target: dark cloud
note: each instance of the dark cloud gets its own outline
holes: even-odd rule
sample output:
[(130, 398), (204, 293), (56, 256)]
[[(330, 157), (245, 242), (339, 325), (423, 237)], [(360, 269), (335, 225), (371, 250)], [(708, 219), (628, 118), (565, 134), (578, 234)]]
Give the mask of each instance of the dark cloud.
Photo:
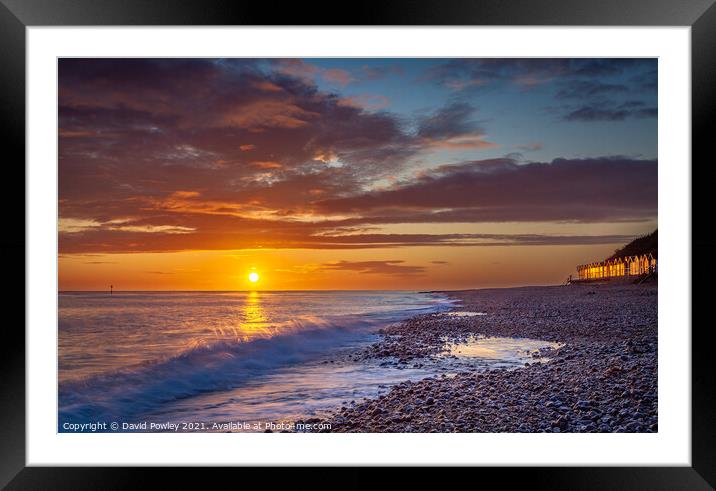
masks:
[(630, 237), (621, 235), (599, 235), (593, 236), (573, 235), (517, 234), (360, 234), (356, 235), (332, 236), (321, 236), (320, 240), (325, 243), (325, 248), (341, 248), (341, 246), (360, 247), (392, 247), (416, 245), (449, 246), (518, 246), (541, 245), (586, 245), (618, 243)]
[(567, 121), (580, 121), (584, 122), (605, 121), (623, 121), (629, 119), (637, 119), (658, 118), (658, 108), (637, 108), (621, 105), (615, 108), (591, 106), (583, 106), (568, 113), (563, 117)]
[(519, 85), (532, 85), (549, 80), (564, 73), (569, 69), (570, 60), (564, 59), (529, 59), (511, 58), (507, 59), (455, 59), (438, 66), (430, 70), (429, 76), (440, 82), (453, 88), (460, 89), (471, 87), (483, 87), (503, 83), (511, 83)]
[(455, 102), (437, 110), (433, 113), (424, 117), (418, 121), (417, 136), (421, 143), (431, 146), (462, 148), (488, 148), (495, 145), (484, 140), (485, 132), (472, 117), (476, 109), (469, 104), (462, 102)]
[(321, 266), (321, 270), (354, 271), (363, 274), (381, 274), (397, 276), (411, 276), (423, 274), (425, 271), (425, 267), (405, 265), (403, 260), (370, 261), (345, 261), (326, 263)]
[(457, 89), (471, 88), (483, 88), (491, 85), (508, 83), (520, 86), (529, 86), (538, 85), (555, 79), (566, 80), (578, 80), (583, 78), (612, 77), (633, 71), (641, 72), (656, 67), (657, 59), (634, 59), (618, 58), (608, 59), (572, 58), (503, 58), (501, 59), (455, 59), (431, 69), (427, 77)]
[(439, 110), (419, 122), (418, 129), (418, 136), (431, 139), (445, 138), (449, 138), (470, 133), (478, 129), (476, 125), (471, 119), (474, 109), (473, 107), (465, 103), (454, 103)]
[(400, 76), (404, 74), (404, 70), (401, 65), (389, 63), (390, 64), (376, 65), (364, 65), (360, 67), (360, 72), (358, 76), (362, 80), (373, 81), (383, 79), (392, 75), (395, 76)]
[(655, 93), (658, 89), (658, 71), (655, 65), (652, 69), (646, 72), (635, 75), (631, 80), (637, 90)]
[(652, 160), (635, 160), (624, 158), (604, 158), (577, 160), (557, 159), (549, 163), (519, 164), (511, 159), (497, 159), (444, 166), (411, 182), (393, 188), (344, 198), (325, 200), (317, 204), (323, 212), (359, 212), (362, 216), (394, 214), (401, 211), (422, 214), (422, 221), (429, 222), (432, 215), (436, 221), (443, 221), (442, 215), (456, 215), (467, 221), (597, 220), (629, 217), (638, 218), (656, 215), (657, 189), (657, 163)]
[(541, 150), (544, 146), (540, 143), (531, 143), (529, 144), (520, 145), (516, 146), (521, 150), (528, 151), (531, 151), (529, 152)]
[(569, 60), (570, 74), (577, 76), (591, 77), (619, 75), (631, 69), (638, 67), (651, 67), (655, 66), (657, 62), (657, 58), (582, 58)]
[(259, 224), (246, 223), (234, 230), (213, 230), (209, 228), (185, 235), (155, 234), (97, 229), (80, 233), (64, 234), (60, 245), (64, 254), (72, 254), (88, 252), (105, 253), (160, 252), (194, 250), (267, 249), (303, 248), (328, 250), (389, 248), (419, 246), (460, 247), (575, 245), (618, 244), (630, 240), (631, 236), (615, 235), (597, 235), (591, 236), (571, 235), (517, 234), (365, 234), (333, 235), (324, 231), (318, 231), (313, 227), (295, 227), (291, 230), (286, 230), (286, 223), (275, 222)]
[(608, 94), (623, 93), (628, 91), (628, 87), (622, 84), (606, 83), (594, 81), (580, 80), (574, 80), (565, 84), (557, 93), (558, 98), (588, 99)]
[(617, 106), (618, 109), (629, 109), (629, 110), (637, 108), (642, 108), (647, 105), (646, 104), (645, 102), (636, 100), (630, 100), (622, 103)]

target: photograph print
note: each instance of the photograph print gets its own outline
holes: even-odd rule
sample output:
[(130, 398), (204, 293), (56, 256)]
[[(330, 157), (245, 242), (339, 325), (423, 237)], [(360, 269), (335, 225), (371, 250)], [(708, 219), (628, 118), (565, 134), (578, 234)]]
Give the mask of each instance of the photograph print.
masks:
[(658, 432), (657, 356), (658, 352), (657, 58), (58, 58), (58, 432), (495, 433)]

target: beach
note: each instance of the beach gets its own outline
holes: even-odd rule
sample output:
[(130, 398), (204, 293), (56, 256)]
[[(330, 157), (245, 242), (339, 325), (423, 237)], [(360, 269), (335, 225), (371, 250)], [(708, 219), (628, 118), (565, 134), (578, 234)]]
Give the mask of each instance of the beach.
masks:
[(657, 283), (636, 285), (624, 282), (438, 292), (124, 292), (110, 297), (100, 293), (67, 293), (60, 296), (59, 365), (59, 431), (84, 431), (82, 425), (99, 421), (121, 423), (122, 431), (172, 431), (162, 425), (175, 424), (182, 431), (487, 432), (657, 432)]
[(641, 285), (605, 283), (442, 292), (459, 301), (451, 314), (443, 312), (419, 315), (381, 330), (382, 339), (364, 349), (359, 355), (363, 360), (383, 359), (386, 364), (408, 368), (417, 367), (445, 354), (446, 347), (465, 342), (477, 335), (490, 337), (529, 338), (560, 343), (558, 348), (551, 347), (532, 354), (534, 359), (515, 369), (470, 370), (394, 385), (386, 394), (335, 409), (326, 417), (307, 419), (307, 423), (329, 423), (331, 432), (657, 432), (657, 310), (658, 286), (655, 282)]

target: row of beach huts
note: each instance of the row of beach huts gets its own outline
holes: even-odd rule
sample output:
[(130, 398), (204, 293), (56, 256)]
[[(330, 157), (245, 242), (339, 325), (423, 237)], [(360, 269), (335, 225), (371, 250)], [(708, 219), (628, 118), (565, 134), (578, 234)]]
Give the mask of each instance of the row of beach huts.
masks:
[(578, 279), (583, 280), (606, 279), (624, 277), (635, 277), (657, 273), (657, 259), (651, 254), (645, 254), (643, 255), (620, 257), (598, 262), (590, 263), (577, 266)]

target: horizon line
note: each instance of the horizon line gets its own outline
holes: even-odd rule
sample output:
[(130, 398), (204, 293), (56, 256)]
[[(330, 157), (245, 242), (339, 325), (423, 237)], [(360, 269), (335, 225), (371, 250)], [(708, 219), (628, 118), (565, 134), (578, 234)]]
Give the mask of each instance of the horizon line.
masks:
[[(528, 284), (505, 286), (475, 286), (463, 288), (433, 289), (255, 289), (231, 290), (219, 289), (209, 290), (189, 289), (135, 290), (112, 290), (113, 293), (169, 293), (194, 292), (209, 293), (213, 292), (218, 293), (233, 292), (237, 293), (264, 292), (264, 293), (271, 292), (407, 292), (426, 293), (450, 291), (459, 291), (489, 289), (517, 288), (530, 287), (562, 286), (558, 283), (550, 283), (548, 284)], [(58, 290), (58, 293), (105, 293), (109, 294), (110, 290)]]

